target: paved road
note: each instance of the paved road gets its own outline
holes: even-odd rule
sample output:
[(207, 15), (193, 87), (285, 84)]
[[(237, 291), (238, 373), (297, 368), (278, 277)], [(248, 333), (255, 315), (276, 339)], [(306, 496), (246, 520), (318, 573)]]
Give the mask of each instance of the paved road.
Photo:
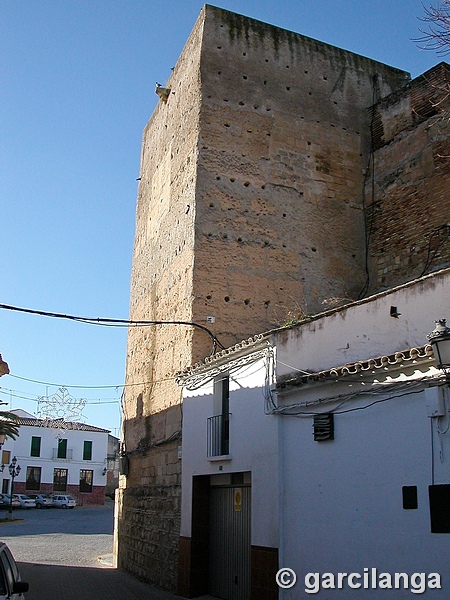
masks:
[[(109, 503), (102, 507), (78, 507), (72, 510), (48, 509), (14, 510), (14, 516), (18, 519), (12, 522), (0, 522), (0, 539), (8, 544), (19, 564), (23, 580), (30, 582), (30, 590), (26, 595), (26, 600), (123, 600), (176, 600), (178, 597), (138, 581), (126, 573), (119, 571), (108, 566), (108, 560), (98, 561), (99, 556), (108, 557), (112, 554), (113, 533), (113, 504)], [(0, 510), (0, 520), (4, 517)]]
[[(113, 535), (113, 504), (110, 502), (100, 507), (78, 507), (66, 510), (54, 508), (42, 509), (14, 510), (14, 517), (21, 520), (0, 524), (0, 538), (9, 545), (16, 559), (23, 562), (73, 566), (96, 566), (98, 556), (112, 553)], [(0, 519), (4, 516), (0, 511)]]

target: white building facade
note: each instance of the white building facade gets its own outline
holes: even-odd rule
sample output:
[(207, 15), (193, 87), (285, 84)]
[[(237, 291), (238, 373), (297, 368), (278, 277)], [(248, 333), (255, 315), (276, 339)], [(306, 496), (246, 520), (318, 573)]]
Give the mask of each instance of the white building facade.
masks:
[[(250, 596), (251, 570), (258, 570), (263, 562), (277, 565), (279, 523), (278, 518), (278, 453), (277, 420), (267, 416), (265, 408), (265, 391), (272, 377), (273, 351), (269, 341), (257, 339), (242, 343), (230, 353), (226, 351), (181, 379), (186, 388), (183, 406), (182, 486), (182, 516), (180, 546), (181, 566), (186, 556), (194, 569), (193, 575), (185, 568), (180, 568), (180, 578), (184, 579), (183, 588), (190, 587), (191, 594), (198, 595), (209, 593), (224, 598), (236, 593), (245, 598)], [(212, 534), (211, 525), (218, 530)], [(232, 579), (228, 578), (228, 572), (233, 573)]]
[[(179, 383), (184, 386), (182, 462), (183, 486), (180, 552), (180, 578), (193, 596), (209, 593), (224, 598), (297, 598), (301, 597), (373, 599), (389, 597), (410, 598), (412, 594), (442, 599), (449, 597), (450, 587), (450, 399), (447, 381), (437, 366), (426, 335), (434, 328), (434, 319), (450, 318), (449, 282), (450, 270), (444, 270), (394, 289), (308, 319), (290, 327), (263, 335), (211, 358), (179, 375)], [(291, 572), (282, 575), (286, 588), (276, 586), (275, 575), (282, 568), (292, 569), (298, 579), (291, 588)], [(238, 562), (226, 559), (229, 555), (238, 557)], [(209, 550), (209, 558), (200, 548)]]
[(2, 464), (6, 465), (0, 476), (2, 480), (2, 492), (9, 493), (11, 489), (11, 480), (8, 467), (14, 455), (21, 468), (19, 475), (14, 479), (14, 493), (24, 493), (69, 494), (76, 498), (78, 505), (103, 504), (105, 500), (105, 488), (107, 480), (107, 464), (109, 431), (104, 429), (82, 423), (67, 422), (62, 425), (61, 421), (48, 421), (39, 419), (21, 410), (13, 410), (20, 420), (19, 435), (15, 441), (8, 437), (2, 448)]

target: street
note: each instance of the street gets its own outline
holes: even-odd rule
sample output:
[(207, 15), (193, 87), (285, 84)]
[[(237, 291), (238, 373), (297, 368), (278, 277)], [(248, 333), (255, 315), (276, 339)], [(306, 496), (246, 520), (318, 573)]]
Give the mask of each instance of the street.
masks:
[[(27, 600), (53, 600), (58, 597), (67, 600), (118, 600), (174, 600), (178, 597), (141, 582), (122, 571), (110, 567), (113, 539), (113, 505), (110, 501), (105, 506), (93, 507), (78, 507), (67, 510), (53, 508), (47, 509), (14, 510), (14, 522), (0, 522), (0, 539), (8, 544), (19, 566), (23, 580), (30, 584), (30, 590), (25, 596)], [(0, 519), (5, 517), (6, 513), (0, 512)]]

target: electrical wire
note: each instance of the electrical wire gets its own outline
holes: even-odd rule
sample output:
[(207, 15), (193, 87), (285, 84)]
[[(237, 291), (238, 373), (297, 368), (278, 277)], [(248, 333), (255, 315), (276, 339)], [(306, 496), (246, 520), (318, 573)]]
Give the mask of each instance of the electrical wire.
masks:
[(213, 348), (210, 355), (215, 353), (218, 347), (224, 350), (224, 347), (213, 333), (205, 326), (195, 322), (172, 320), (168, 321), (150, 320), (132, 320), (111, 318), (89, 317), (84, 317), (59, 313), (23, 308), (5, 304), (0, 304), (0, 309), (8, 310), (23, 313), (54, 318), (64, 319), (87, 324), (111, 327), (141, 327), (163, 325), (191, 326), (201, 330), (208, 334), (213, 342)]
[[(31, 397), (27, 392), (23, 392), (2, 388), (0, 390), (0, 394), (3, 394), (5, 396), (19, 399), (24, 400), (31, 402), (39, 402), (41, 398)], [(119, 398), (115, 399), (106, 399), (90, 400), (86, 400), (86, 405), (116, 404), (120, 402)], [(21, 394), (28, 394), (26, 396)]]
[[(422, 392), (424, 383), (428, 382), (430, 377), (425, 377), (409, 382), (395, 382), (388, 384), (384, 384), (368, 390), (358, 390), (348, 393), (325, 398), (320, 398), (307, 403), (278, 406), (271, 413), (284, 416), (305, 417), (320, 414), (324, 411), (311, 410), (310, 407), (339, 402), (338, 406), (328, 412), (332, 412), (335, 414), (342, 414), (366, 409), (376, 404), (407, 395)], [(342, 410), (338, 410), (344, 403), (356, 400), (369, 395), (376, 396), (382, 395), (386, 397), (375, 400), (366, 405)], [(392, 394), (396, 389), (398, 393)]]
[[(427, 255), (424, 268), (419, 276), (420, 277), (424, 276), (432, 263), (438, 252), (444, 244), (450, 237), (450, 224), (447, 223), (434, 229), (430, 236), (428, 244)], [(446, 235), (442, 236), (432, 254), (431, 249), (432, 242), (435, 236), (439, 235), (441, 232), (445, 232)]]
[[(368, 291), (370, 283), (369, 254), (370, 242), (373, 228), (375, 211), (374, 203), (375, 199), (375, 175), (374, 144), (374, 131), (375, 113), (376, 91), (376, 75), (373, 76), (372, 101), (372, 109), (370, 127), (370, 143), (369, 156), (363, 182), (362, 193), (362, 200), (365, 225), (365, 267), (366, 281), (358, 297), (358, 300), (362, 299)], [(371, 174), (371, 203), (372, 208), (370, 224), (368, 224), (366, 200), (365, 195), (365, 189), (368, 178), (368, 173)]]
[(356, 407), (348, 409), (337, 411), (330, 411), (336, 414), (343, 414), (357, 411), (364, 410), (373, 406), (377, 404), (381, 403), (408, 395), (416, 394), (419, 393), (423, 393), (423, 388), (418, 390), (409, 390), (403, 393), (390, 396), (382, 399), (376, 400), (364, 406), (360, 407)]
[(118, 389), (136, 386), (139, 386), (154, 385), (152, 384), (173, 380), (175, 375), (169, 377), (151, 381), (126, 384), (112, 385), (92, 386), (74, 385), (70, 385), (46, 382), (41, 381), (14, 375), (9, 372), (8, 376), (13, 377), (20, 380), (38, 384), (47, 386), (58, 387), (64, 387), (68, 389)]

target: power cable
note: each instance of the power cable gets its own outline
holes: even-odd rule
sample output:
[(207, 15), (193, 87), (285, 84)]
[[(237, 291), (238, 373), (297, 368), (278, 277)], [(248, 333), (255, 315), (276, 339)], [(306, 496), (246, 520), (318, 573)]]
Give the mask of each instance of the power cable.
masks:
[(211, 354), (215, 353), (218, 347), (224, 350), (224, 347), (217, 338), (206, 326), (190, 321), (180, 321), (174, 320), (168, 321), (146, 320), (133, 320), (109, 318), (91, 317), (84, 317), (59, 313), (23, 308), (5, 304), (0, 304), (0, 309), (54, 318), (64, 319), (87, 324), (114, 327), (141, 327), (163, 325), (168, 325), (191, 326), (201, 330), (208, 334), (213, 342), (213, 348)]
[[(375, 113), (377, 76), (373, 76), (372, 100), (370, 129), (370, 145), (368, 161), (363, 181), (362, 196), (363, 211), (365, 224), (365, 268), (366, 280), (364, 285), (358, 296), (358, 300), (362, 299), (368, 291), (370, 284), (369, 251), (375, 216), (375, 162), (374, 133)], [(370, 224), (368, 221), (367, 208), (366, 204), (365, 189), (369, 174), (371, 178), (371, 213)]]
[(45, 382), (33, 379), (23, 377), (9, 373), (8, 376), (24, 381), (52, 387), (63, 387), (67, 389), (118, 389), (136, 386), (144, 386), (174, 380), (175, 375), (168, 377), (150, 381), (126, 384), (110, 385), (93, 386), (75, 385), (69, 385), (57, 383)]

